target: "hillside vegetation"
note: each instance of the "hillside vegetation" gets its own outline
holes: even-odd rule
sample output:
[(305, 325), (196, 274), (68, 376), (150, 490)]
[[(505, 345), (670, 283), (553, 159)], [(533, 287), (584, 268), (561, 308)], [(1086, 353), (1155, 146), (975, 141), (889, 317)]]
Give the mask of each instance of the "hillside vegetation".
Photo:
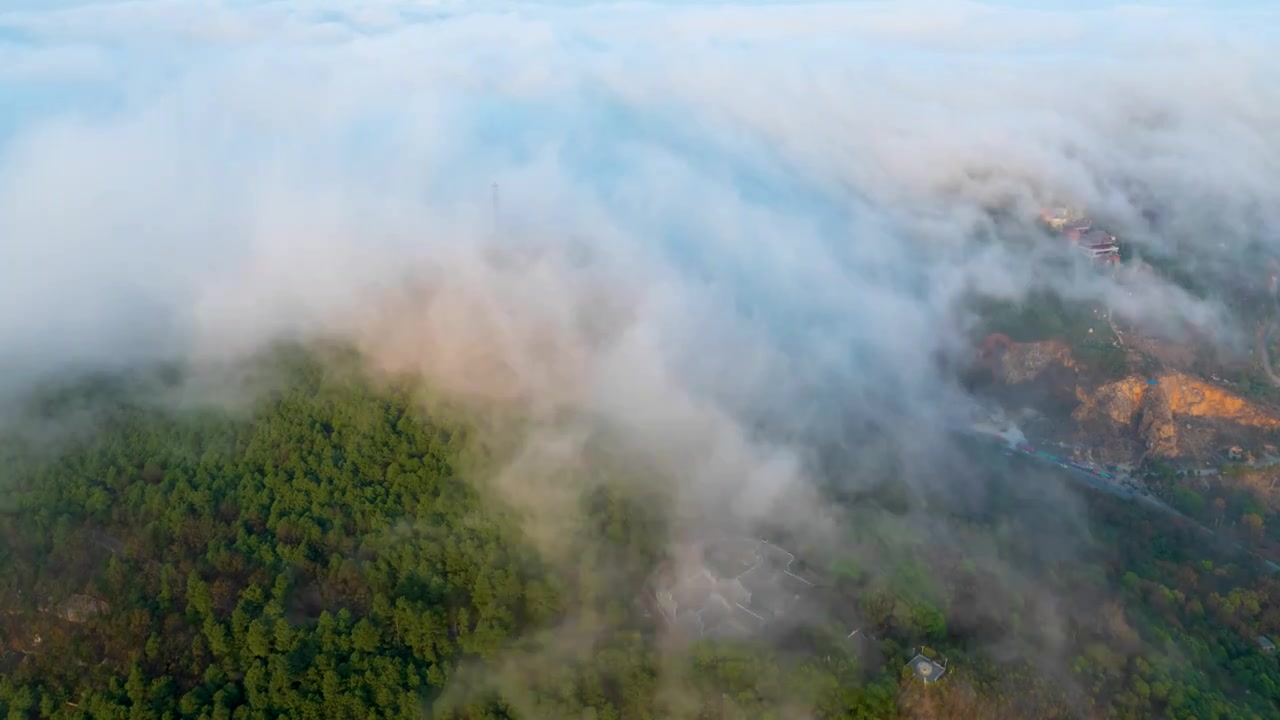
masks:
[[(860, 614), (864, 633), (853, 639), (821, 627), (802, 627), (770, 640), (675, 642), (647, 609), (640, 587), (669, 544), (660, 501), (640, 495), (607, 462), (589, 470), (607, 478), (584, 486), (573, 564), (550, 563), (524, 538), (516, 511), (485, 494), (478, 478), (503, 458), (476, 422), (420, 402), (407, 388), (378, 389), (311, 356), (290, 354), (279, 361), (285, 382), (245, 413), (170, 408), (131, 382), (95, 381), (44, 396), (36, 407), (43, 419), (4, 437), (5, 507), (0, 532), (0, 711), (12, 718), (697, 718), (1076, 717), (1265, 718), (1280, 714), (1280, 669), (1253, 642), (1258, 633), (1280, 635), (1280, 583), (1247, 560), (1210, 546), (1198, 534), (1106, 497), (1089, 498), (1088, 526), (1099, 542), (1080, 553), (1058, 553), (1035, 528), (1051, 525), (1057, 508), (1036, 499), (1035, 484), (1054, 480), (1013, 461), (988, 472), (990, 502), (980, 509), (938, 506), (937, 525), (954, 540), (950, 545), (923, 543), (895, 508), (893, 484), (851, 503), (846, 555), (831, 562), (829, 594)], [(902, 668), (920, 643), (950, 660), (948, 676), (926, 688)], [(1043, 590), (1008, 582), (1008, 568), (1017, 568)]]

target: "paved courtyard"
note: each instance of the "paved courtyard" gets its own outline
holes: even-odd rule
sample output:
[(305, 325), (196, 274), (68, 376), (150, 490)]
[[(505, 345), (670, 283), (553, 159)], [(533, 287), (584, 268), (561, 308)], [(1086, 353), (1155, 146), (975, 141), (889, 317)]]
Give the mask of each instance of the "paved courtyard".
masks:
[(813, 587), (813, 581), (793, 572), (795, 556), (785, 549), (762, 540), (750, 538), (725, 538), (703, 543), (691, 543), (680, 548), (675, 561), (657, 574), (654, 585), (657, 603), (666, 619), (674, 626), (694, 636), (742, 636), (759, 632), (771, 624), (787, 617)]

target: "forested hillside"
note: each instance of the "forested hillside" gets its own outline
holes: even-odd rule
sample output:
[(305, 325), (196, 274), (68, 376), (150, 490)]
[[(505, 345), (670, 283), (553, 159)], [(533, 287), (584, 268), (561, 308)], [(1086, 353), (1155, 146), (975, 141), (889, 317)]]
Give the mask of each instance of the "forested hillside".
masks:
[[(940, 513), (938, 521), (973, 543), (936, 552), (915, 546), (899, 529), (889, 490), (850, 502), (849, 555), (829, 562), (833, 603), (854, 609), (866, 624), (857, 639), (804, 627), (775, 642), (672, 642), (644, 602), (642, 580), (661, 560), (668, 542), (660, 505), (628, 491), (628, 484), (596, 483), (582, 498), (574, 564), (550, 563), (533, 550), (513, 512), (472, 481), (501, 458), (477, 423), (422, 402), (406, 388), (376, 388), (313, 357), (292, 355), (282, 361), (284, 382), (246, 411), (182, 408), (155, 399), (155, 382), (97, 380), (44, 395), (32, 405), (30, 421), (3, 439), (3, 522), (0, 526), (0, 709), (10, 717), (145, 718), (625, 718), (1140, 717), (1211, 718), (1274, 717), (1280, 707), (1280, 671), (1253, 641), (1259, 632), (1280, 636), (1280, 583), (1252, 563), (1206, 543), (1201, 535), (1105, 497), (1089, 500), (1091, 551), (1057, 558), (1031, 540), (1019, 542), (1014, 517), (1034, 491), (995, 491), (1002, 500), (976, 511)], [(902, 669), (913, 648), (923, 642), (950, 660), (948, 676), (927, 688)], [(1044, 591), (1005, 585), (994, 564), (1031, 568)], [(1037, 620), (1051, 614), (1062, 631), (1051, 646)], [(993, 483), (1033, 473), (1015, 466), (993, 471)]]
[[(13, 717), (575, 717), (590, 707), (601, 717), (668, 717), (657, 698), (657, 653), (635, 593), (606, 586), (628, 564), (642, 573), (655, 563), (661, 537), (645, 527), (643, 510), (605, 486), (581, 500), (593, 521), (582, 528), (580, 568), (546, 568), (524, 542), (512, 517), (459, 477), (459, 467), (481, 465), (485, 450), (464, 422), (421, 414), (406, 394), (382, 393), (310, 359), (292, 358), (289, 384), (260, 403), (252, 416), (184, 410), (129, 399), (138, 387), (94, 384), (69, 388), (41, 401), (46, 418), (75, 420), (75, 434), (43, 444), (17, 433), (6, 441), (7, 507), (0, 554), (0, 604), (4, 609), (0, 705)], [(754, 690), (757, 679), (779, 682), (776, 663), (721, 647), (692, 659), (707, 679)], [(836, 676), (809, 683), (834, 697), (842, 694)], [(690, 686), (681, 698), (716, 697)], [(59, 617), (68, 601), (88, 608)]]

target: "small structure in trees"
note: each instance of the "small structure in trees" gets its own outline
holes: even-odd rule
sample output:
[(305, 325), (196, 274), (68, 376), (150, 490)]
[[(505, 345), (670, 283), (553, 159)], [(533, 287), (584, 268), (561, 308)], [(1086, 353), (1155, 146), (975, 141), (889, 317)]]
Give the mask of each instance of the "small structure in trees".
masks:
[(935, 682), (945, 674), (947, 669), (947, 661), (944, 657), (940, 663), (924, 654), (925, 648), (921, 647), (913, 658), (909, 661), (908, 666), (917, 678), (927, 684)]
[(1270, 654), (1275, 652), (1276, 646), (1269, 638), (1261, 635), (1257, 637), (1257, 642), (1262, 652)]

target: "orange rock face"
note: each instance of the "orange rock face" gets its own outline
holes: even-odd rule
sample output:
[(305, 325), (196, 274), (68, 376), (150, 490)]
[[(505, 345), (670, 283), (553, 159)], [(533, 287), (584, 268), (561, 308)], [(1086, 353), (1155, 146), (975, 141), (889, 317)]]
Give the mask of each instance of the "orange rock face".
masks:
[[(1011, 385), (1035, 380), (1050, 368), (1067, 369), (1075, 379), (1074, 395), (1078, 403), (1071, 417), (1080, 425), (1102, 423), (1118, 432), (1133, 430), (1148, 455), (1159, 457), (1176, 457), (1196, 454), (1204, 450), (1204, 440), (1214, 438), (1223, 430), (1247, 428), (1266, 431), (1280, 429), (1280, 417), (1263, 407), (1224, 388), (1180, 371), (1166, 370), (1151, 378), (1137, 374), (1093, 387), (1072, 357), (1069, 346), (1057, 341), (1015, 343), (1002, 336), (993, 336), (984, 347), (984, 356), (991, 359), (998, 378)], [(1193, 434), (1184, 426), (1191, 418), (1200, 421)]]
[(1179, 372), (1169, 372), (1158, 377), (1158, 389), (1167, 396), (1171, 412), (1180, 416), (1212, 418), (1265, 429), (1273, 429), (1280, 425), (1280, 421), (1252, 403), (1219, 387)]
[(1128, 425), (1132, 423), (1140, 410), (1149, 385), (1142, 378), (1132, 376), (1127, 378), (1100, 386), (1093, 393), (1089, 393), (1085, 387), (1077, 386), (1075, 393), (1080, 405), (1073, 413), (1073, 417), (1078, 420), (1085, 420), (1101, 414), (1117, 425)]

